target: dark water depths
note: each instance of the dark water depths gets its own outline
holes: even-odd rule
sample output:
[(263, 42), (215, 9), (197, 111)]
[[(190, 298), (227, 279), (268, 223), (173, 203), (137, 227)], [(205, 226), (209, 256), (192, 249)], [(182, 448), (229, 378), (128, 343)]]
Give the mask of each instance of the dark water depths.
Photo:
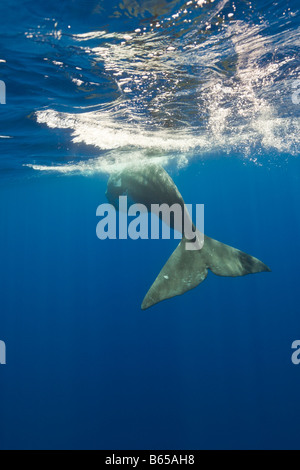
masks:
[[(35, 1), (10, 0), (1, 4), (0, 77), (7, 85), (6, 105), (0, 105), (0, 337), (7, 345), (7, 366), (0, 366), (0, 448), (149, 448), (153, 449), (240, 448), (299, 448), (299, 406), (300, 368), (291, 363), (291, 343), (300, 337), (298, 270), (300, 260), (299, 113), (295, 84), (299, 77), (299, 7), (297, 2), (241, 1), (188, 2), (176, 1), (54, 1), (48, 5)], [(210, 275), (202, 285), (187, 294), (143, 312), (139, 308), (144, 295), (176, 245), (176, 241), (101, 241), (96, 238), (96, 207), (105, 201), (107, 175), (129, 162), (146, 162), (150, 159), (162, 163), (172, 175), (187, 203), (204, 203), (206, 234), (258, 257), (270, 266), (273, 272), (233, 279)]]

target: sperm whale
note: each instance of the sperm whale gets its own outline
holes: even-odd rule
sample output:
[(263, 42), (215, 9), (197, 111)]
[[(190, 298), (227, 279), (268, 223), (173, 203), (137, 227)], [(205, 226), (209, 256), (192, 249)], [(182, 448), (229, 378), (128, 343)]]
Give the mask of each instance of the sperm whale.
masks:
[[(195, 233), (195, 243), (199, 242), (198, 249), (191, 250), (186, 248), (189, 241), (186, 236), (183, 228), (181, 241), (160, 272), (148, 291), (142, 303), (141, 308), (146, 309), (166, 299), (183, 294), (197, 286), (207, 278), (208, 269), (218, 276), (225, 276), (234, 277), (263, 272), (269, 272), (270, 268), (258, 259), (230, 246), (224, 244), (203, 234), (203, 244), (200, 232), (193, 226)], [(126, 195), (132, 200), (145, 205), (150, 212), (153, 204), (166, 204), (170, 206), (178, 203), (182, 209), (182, 213), (188, 218), (183, 198), (173, 180), (162, 166), (155, 164), (148, 164), (141, 166), (129, 166), (121, 171), (112, 174), (108, 181), (106, 195), (109, 202), (118, 208), (118, 198), (122, 195)], [(170, 227), (176, 229), (174, 220), (171, 218), (169, 222)]]

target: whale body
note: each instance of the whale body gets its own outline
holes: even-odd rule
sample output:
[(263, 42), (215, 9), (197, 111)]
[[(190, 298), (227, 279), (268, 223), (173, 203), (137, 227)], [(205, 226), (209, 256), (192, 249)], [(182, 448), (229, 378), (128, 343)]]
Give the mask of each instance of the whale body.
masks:
[[(270, 268), (258, 259), (232, 247), (204, 235), (204, 245), (200, 240), (200, 234), (193, 225), (195, 232), (195, 241), (199, 240), (199, 249), (193, 250), (187, 249), (187, 243), (191, 242), (185, 237), (183, 225), (182, 238), (178, 246), (165, 264), (147, 293), (140, 308), (146, 309), (166, 299), (180, 295), (194, 288), (206, 279), (208, 273), (208, 269), (218, 276), (229, 276), (234, 277), (263, 272), (269, 272)], [(145, 205), (150, 212), (153, 204), (166, 204), (170, 206), (177, 204), (181, 206), (183, 214), (188, 217), (183, 198), (171, 177), (160, 165), (154, 164), (130, 166), (119, 172), (112, 174), (108, 180), (106, 196), (109, 202), (118, 208), (118, 197), (125, 194), (132, 200)], [(172, 228), (176, 228), (171, 217), (169, 224)]]

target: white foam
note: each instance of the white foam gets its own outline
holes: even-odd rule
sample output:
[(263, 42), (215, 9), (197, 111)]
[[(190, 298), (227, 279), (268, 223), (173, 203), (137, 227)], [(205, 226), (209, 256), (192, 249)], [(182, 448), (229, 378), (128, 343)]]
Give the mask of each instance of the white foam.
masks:
[(126, 148), (137, 149), (135, 148), (165, 151), (169, 151), (186, 152), (198, 148), (203, 150), (210, 145), (205, 136), (194, 136), (186, 132), (170, 130), (148, 131), (136, 123), (128, 124), (119, 121), (113, 120), (109, 112), (90, 112), (79, 114), (60, 113), (53, 110), (38, 111), (36, 115), (38, 123), (45, 123), (51, 128), (73, 129), (72, 138), (73, 143), (84, 143), (88, 145), (92, 145), (103, 150), (122, 149)]

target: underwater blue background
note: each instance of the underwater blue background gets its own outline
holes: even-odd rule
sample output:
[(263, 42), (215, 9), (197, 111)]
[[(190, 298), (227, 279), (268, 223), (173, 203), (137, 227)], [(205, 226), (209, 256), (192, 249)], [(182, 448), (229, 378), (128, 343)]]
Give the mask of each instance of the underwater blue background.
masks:
[[(300, 338), (299, 294), (300, 234), (300, 207), (299, 106), (292, 102), (292, 79), (299, 78), (299, 19), (297, 2), (221, 2), (202, 4), (191, 12), (192, 23), (172, 21), (159, 36), (150, 25), (187, 7), (183, 1), (140, 2), (54, 1), (48, 7), (40, 2), (10, 0), (1, 5), (0, 77), (7, 85), (7, 105), (0, 105), (0, 337), (7, 345), (7, 364), (0, 366), (0, 449), (300, 449), (300, 366), (291, 364), (292, 342)], [(157, 158), (164, 163), (187, 203), (205, 203), (205, 233), (214, 238), (256, 256), (271, 267), (272, 272), (237, 278), (221, 278), (209, 273), (208, 279), (194, 290), (142, 312), (140, 307), (143, 297), (177, 244), (176, 240), (99, 240), (96, 236), (96, 208), (106, 201), (105, 190), (110, 171), (128, 159), (136, 161)], [(247, 33), (241, 43), (260, 53), (263, 41), (268, 51), (252, 57), (255, 68), (236, 59), (239, 49), (228, 52), (228, 36), (223, 36), (222, 22), (230, 21)], [(143, 47), (155, 52), (172, 47), (178, 52), (175, 61), (162, 57), (160, 63), (147, 62), (140, 51)], [(146, 27), (145, 44), (132, 44), (121, 54), (118, 48), (124, 37)], [(208, 92), (219, 80), (236, 91), (232, 95)], [(128, 87), (134, 72), (137, 85), (126, 91), (114, 73), (121, 67)], [(90, 39), (78, 42), (74, 36), (97, 31), (107, 31)], [(258, 74), (251, 90), (243, 88), (243, 76), (246, 84), (254, 70)], [(210, 38), (205, 27), (222, 13)], [(225, 110), (226, 127), (214, 124)], [(145, 85), (139, 83), (140, 75), (149, 74)], [(215, 45), (221, 48), (212, 59), (210, 55)], [(245, 109), (244, 115), (236, 117), (237, 109)], [(140, 57), (135, 70), (132, 56)], [(199, 55), (204, 64), (193, 65)], [(190, 44), (194, 55), (187, 56)], [(201, 103), (196, 113), (196, 97)]]

